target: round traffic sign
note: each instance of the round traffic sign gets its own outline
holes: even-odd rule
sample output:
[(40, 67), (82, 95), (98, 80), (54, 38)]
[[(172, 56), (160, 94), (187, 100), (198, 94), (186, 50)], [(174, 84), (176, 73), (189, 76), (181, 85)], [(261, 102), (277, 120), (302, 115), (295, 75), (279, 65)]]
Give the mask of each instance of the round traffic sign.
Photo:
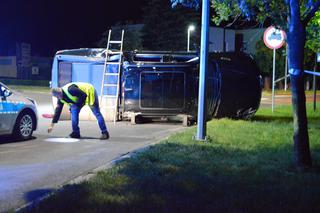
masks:
[(285, 42), (286, 36), (285, 32), (282, 30), (276, 28), (272, 26), (270, 26), (265, 30), (263, 39), (266, 46), (271, 49), (277, 49), (282, 47)]

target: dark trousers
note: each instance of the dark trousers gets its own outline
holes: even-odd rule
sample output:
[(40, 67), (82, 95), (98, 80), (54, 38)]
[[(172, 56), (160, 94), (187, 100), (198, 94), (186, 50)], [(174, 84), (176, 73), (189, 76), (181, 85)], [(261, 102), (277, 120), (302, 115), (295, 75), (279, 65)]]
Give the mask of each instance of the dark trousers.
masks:
[[(102, 134), (106, 133), (108, 131), (103, 117), (100, 111), (99, 103), (98, 98), (97, 92), (95, 90), (95, 100), (93, 105), (88, 105), (95, 116), (97, 120)], [(82, 107), (77, 106), (77, 105), (74, 104), (70, 106), (71, 118), (72, 122), (72, 126), (73, 134), (80, 134), (79, 121), (79, 114), (81, 110)]]

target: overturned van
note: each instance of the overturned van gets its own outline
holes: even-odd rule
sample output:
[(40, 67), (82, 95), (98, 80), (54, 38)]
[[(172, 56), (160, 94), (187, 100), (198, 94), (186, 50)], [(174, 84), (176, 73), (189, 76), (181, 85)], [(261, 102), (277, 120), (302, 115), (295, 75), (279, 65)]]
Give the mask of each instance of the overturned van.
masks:
[[(115, 54), (107, 60), (111, 62), (119, 62), (120, 58), (122, 63), (106, 63), (104, 49), (78, 49), (72, 50), (59, 51), (55, 57), (52, 72), (52, 87), (60, 87), (70, 82), (87, 82), (93, 84), (102, 96), (116, 97), (112, 105), (116, 102), (116, 110), (110, 110), (107, 105), (111, 102), (101, 97), (102, 105), (101, 110), (107, 120), (112, 120), (112, 113), (118, 120), (129, 119), (134, 122), (136, 117), (163, 117), (176, 116), (183, 117), (187, 123), (196, 119), (197, 113), (199, 78), (199, 58), (196, 53), (184, 52), (124, 52), (123, 57)], [(210, 53), (206, 81), (206, 110), (207, 118), (218, 117), (225, 117), (247, 119), (254, 115), (260, 104), (262, 85), (261, 76), (258, 68), (252, 58), (242, 53)], [(110, 78), (106, 85), (117, 85), (113, 88), (103, 88), (105, 72), (118, 76), (119, 80)], [(91, 119), (90, 110), (83, 109), (79, 118)], [(70, 116), (68, 110), (65, 109), (62, 115), (65, 119)]]

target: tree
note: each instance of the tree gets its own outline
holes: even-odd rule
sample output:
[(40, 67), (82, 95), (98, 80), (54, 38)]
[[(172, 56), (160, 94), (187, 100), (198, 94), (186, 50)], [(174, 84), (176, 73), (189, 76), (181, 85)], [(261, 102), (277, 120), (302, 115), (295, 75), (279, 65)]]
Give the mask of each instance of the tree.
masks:
[(320, 51), (320, 39), (319, 41), (320, 35), (320, 12), (316, 12), (315, 16), (314, 16), (307, 27), (307, 36), (306, 47), (307, 53), (305, 59), (305, 64), (306, 64), (310, 65), (306, 68), (310, 70), (312, 69), (316, 70), (317, 68), (316, 54)]
[[(121, 31), (124, 30), (124, 40), (123, 47), (125, 51), (130, 51), (138, 49), (142, 49), (142, 38), (141, 40), (142, 34), (142, 25), (140, 24), (132, 24), (129, 22), (125, 24), (118, 23), (110, 29), (112, 29), (112, 36), (111, 40), (120, 40), (121, 36)], [(99, 47), (107, 47), (107, 45), (109, 30), (106, 30), (103, 34), (103, 35), (98, 44)]]
[(312, 52), (316, 53), (320, 51), (320, 38), (319, 40), (320, 34), (320, 12), (316, 12), (315, 15), (307, 27), (307, 35), (306, 48), (310, 49)]
[[(187, 44), (187, 30), (189, 25), (193, 24), (197, 26), (200, 19), (199, 16), (199, 12), (197, 12), (192, 9), (186, 8), (179, 5), (172, 10), (170, 0), (150, 0), (144, 9), (144, 17), (143, 22), (144, 26), (143, 31), (143, 45), (144, 49), (151, 50), (171, 50), (169, 51), (178, 50), (186, 50)], [(199, 30), (199, 27), (196, 27), (196, 30)], [(198, 33), (194, 33), (193, 35), (198, 35)], [(192, 36), (192, 40), (196, 37)]]
[[(287, 35), (289, 70), (291, 80), (292, 92), (292, 97), (294, 128), (293, 145), (294, 143), (294, 161), (297, 169), (303, 170), (312, 167), (312, 162), (309, 145), (308, 126), (306, 111), (304, 84), (304, 69), (303, 65), (304, 57), (304, 49), (306, 41), (306, 27), (319, 8), (320, 4), (320, 0), (211, 0), (215, 12), (214, 19), (217, 23), (233, 18), (244, 17), (249, 20), (254, 19), (260, 22), (264, 22), (268, 17), (275, 26), (286, 31)], [(195, 4), (199, 4), (200, 0), (171, 0), (175, 5), (179, 2), (189, 6), (194, 6)]]
[[(266, 46), (261, 37), (261, 40), (257, 42), (255, 46), (256, 48), (256, 53), (254, 57), (257, 63), (257, 64), (262, 72), (262, 75), (265, 76), (271, 77), (272, 76), (273, 62), (273, 51), (272, 51), (267, 47)], [(276, 78), (282, 77), (286, 74), (284, 74), (285, 64), (285, 46), (282, 47), (276, 51), (276, 66), (277, 76)]]

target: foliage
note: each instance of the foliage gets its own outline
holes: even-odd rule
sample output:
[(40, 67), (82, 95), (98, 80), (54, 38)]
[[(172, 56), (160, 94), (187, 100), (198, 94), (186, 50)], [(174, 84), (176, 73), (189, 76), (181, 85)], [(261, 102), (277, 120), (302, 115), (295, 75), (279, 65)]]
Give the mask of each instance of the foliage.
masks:
[(285, 27), (287, 19), (286, 18), (286, 6), (284, 1), (270, 0), (264, 0), (260, 1), (252, 0), (211, 0), (213, 11), (213, 16), (212, 20), (217, 24), (219, 24), (223, 21), (227, 21), (233, 18), (238, 19), (243, 18), (249, 20), (255, 20), (261, 23), (263, 23), (267, 18), (271, 18), (271, 20), (275, 20), (276, 25), (279, 26)]
[(314, 15), (316, 16), (312, 19), (307, 27), (307, 36), (306, 47), (315, 53), (320, 52), (320, 16), (320, 12), (318, 12)]
[(223, 21), (228, 21), (230, 16), (230, 14), (234, 14), (235, 17), (240, 17), (241, 15), (241, 11), (237, 5), (230, 5), (217, 2), (216, 4), (215, 2), (214, 7), (212, 4), (212, 8), (214, 9), (215, 14), (212, 18), (212, 21), (217, 25), (218, 25)]
[[(142, 49), (142, 34), (141, 30), (142, 26), (140, 25), (136, 25), (129, 22), (123, 25), (121, 23), (117, 23), (116, 25), (112, 27), (112, 36), (111, 40), (120, 40), (121, 36), (121, 31), (124, 30), (124, 39), (123, 48), (125, 51), (129, 51), (138, 49)], [(98, 42), (98, 46), (101, 47), (107, 47), (107, 42), (108, 38), (109, 30), (106, 30), (103, 34), (103, 35), (102, 39)]]
[(304, 66), (305, 70), (309, 70), (312, 71), (314, 70), (315, 60), (315, 54), (316, 54), (313, 50), (306, 46), (304, 54)]
[[(199, 32), (199, 12), (192, 10), (194, 9), (186, 8), (179, 4), (174, 8), (172, 10), (170, 0), (150, 0), (144, 9), (145, 13), (143, 24), (144, 22), (143, 35), (143, 43), (144, 49), (151, 50), (186, 50), (187, 42), (187, 30), (189, 25), (192, 24), (196, 26), (195, 30)], [(198, 43), (196, 38), (195, 40), (195, 36), (201, 34), (199, 33), (193, 32), (191, 38), (197, 43)]]
[(172, 4), (172, 7), (176, 7), (178, 5), (182, 5), (186, 7), (193, 8), (194, 8), (198, 9), (200, 6), (200, 0), (170, 0)]
[(305, 59), (306, 69), (311, 70), (315, 69), (314, 68), (315, 58), (315, 54), (320, 52), (320, 12), (316, 12), (315, 16), (310, 22), (307, 27), (307, 33), (306, 50)]
[[(255, 59), (259, 67), (263, 74), (263, 75), (271, 77), (272, 76), (273, 64), (273, 51), (265, 46), (265, 45), (262, 39), (256, 43), (256, 52)], [(284, 77), (285, 61), (286, 56), (285, 55), (286, 48), (284, 45), (283, 47), (277, 50), (276, 53), (276, 73), (277, 77)]]
[[(292, 135), (292, 118), (290, 106), (277, 106), (273, 114), (270, 108), (261, 108), (253, 121), (221, 119), (208, 122), (208, 136), (212, 139), (206, 143), (191, 140), (196, 130), (193, 126), (185, 131), (172, 136), (164, 141), (118, 164), (111, 169), (99, 173), (95, 178), (80, 184), (66, 186), (56, 194), (43, 201), (27, 212), (315, 212), (319, 212), (320, 180), (319, 171), (315, 170), (308, 173), (297, 173), (291, 164), (292, 146), (289, 139)], [(320, 151), (319, 111), (313, 112), (312, 105), (309, 105), (310, 133), (316, 163), (320, 163)]]

